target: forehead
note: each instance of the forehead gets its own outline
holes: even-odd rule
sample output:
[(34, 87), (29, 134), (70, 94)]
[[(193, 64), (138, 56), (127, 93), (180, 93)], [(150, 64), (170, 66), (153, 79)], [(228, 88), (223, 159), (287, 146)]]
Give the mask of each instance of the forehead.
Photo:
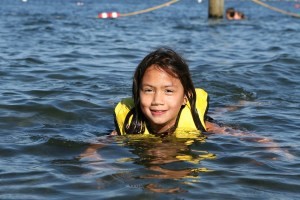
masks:
[(174, 73), (170, 70), (166, 70), (158, 66), (154, 65), (152, 65), (146, 70), (142, 79), (142, 84), (146, 84), (155, 85), (159, 84), (168, 85), (182, 85), (180, 79), (178, 79)]

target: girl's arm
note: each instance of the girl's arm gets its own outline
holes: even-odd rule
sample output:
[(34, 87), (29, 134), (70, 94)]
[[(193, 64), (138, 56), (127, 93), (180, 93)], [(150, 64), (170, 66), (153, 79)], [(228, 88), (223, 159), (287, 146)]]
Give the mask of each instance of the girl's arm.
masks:
[(224, 127), (222, 127), (215, 123), (209, 121), (205, 121), (205, 124), (207, 132), (212, 133), (224, 133), (226, 132), (226, 128)]
[(231, 127), (221, 126), (215, 123), (210, 121), (206, 121), (205, 123), (206, 127), (208, 133), (221, 134), (235, 136), (241, 137), (243, 139), (244, 136), (248, 141), (261, 143), (266, 145), (267, 149), (275, 153), (275, 152), (280, 154), (284, 156), (289, 159), (289, 160), (294, 158), (294, 154), (293, 156), (288, 150), (284, 150), (274, 141), (272, 139), (260, 136), (253, 133), (249, 133), (239, 130), (237, 130)]

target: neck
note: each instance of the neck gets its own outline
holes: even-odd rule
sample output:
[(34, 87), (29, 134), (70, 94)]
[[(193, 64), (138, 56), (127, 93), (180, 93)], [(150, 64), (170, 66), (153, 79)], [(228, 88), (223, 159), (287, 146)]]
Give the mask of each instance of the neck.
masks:
[(158, 136), (162, 137), (173, 134), (173, 132), (174, 132), (176, 128), (175, 129), (175, 125), (173, 125), (169, 127), (165, 128), (163, 127), (159, 128), (161, 127), (155, 127), (148, 125), (147, 126), (147, 127), (150, 133), (151, 133)]

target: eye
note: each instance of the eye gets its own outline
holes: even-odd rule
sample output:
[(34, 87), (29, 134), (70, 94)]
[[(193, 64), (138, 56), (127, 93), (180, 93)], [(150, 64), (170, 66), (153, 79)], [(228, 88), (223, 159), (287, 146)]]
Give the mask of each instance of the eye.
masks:
[(167, 89), (166, 88), (165, 93), (170, 95), (174, 93), (174, 90), (172, 89)]
[(152, 93), (154, 90), (151, 88), (144, 88), (142, 91), (145, 93)]

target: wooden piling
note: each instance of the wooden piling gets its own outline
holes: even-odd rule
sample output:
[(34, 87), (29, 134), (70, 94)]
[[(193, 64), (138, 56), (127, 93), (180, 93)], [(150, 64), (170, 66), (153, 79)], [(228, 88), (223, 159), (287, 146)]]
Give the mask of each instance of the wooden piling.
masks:
[(224, 8), (224, 0), (209, 0), (209, 4), (208, 8), (209, 6), (208, 13), (208, 18), (223, 18)]

